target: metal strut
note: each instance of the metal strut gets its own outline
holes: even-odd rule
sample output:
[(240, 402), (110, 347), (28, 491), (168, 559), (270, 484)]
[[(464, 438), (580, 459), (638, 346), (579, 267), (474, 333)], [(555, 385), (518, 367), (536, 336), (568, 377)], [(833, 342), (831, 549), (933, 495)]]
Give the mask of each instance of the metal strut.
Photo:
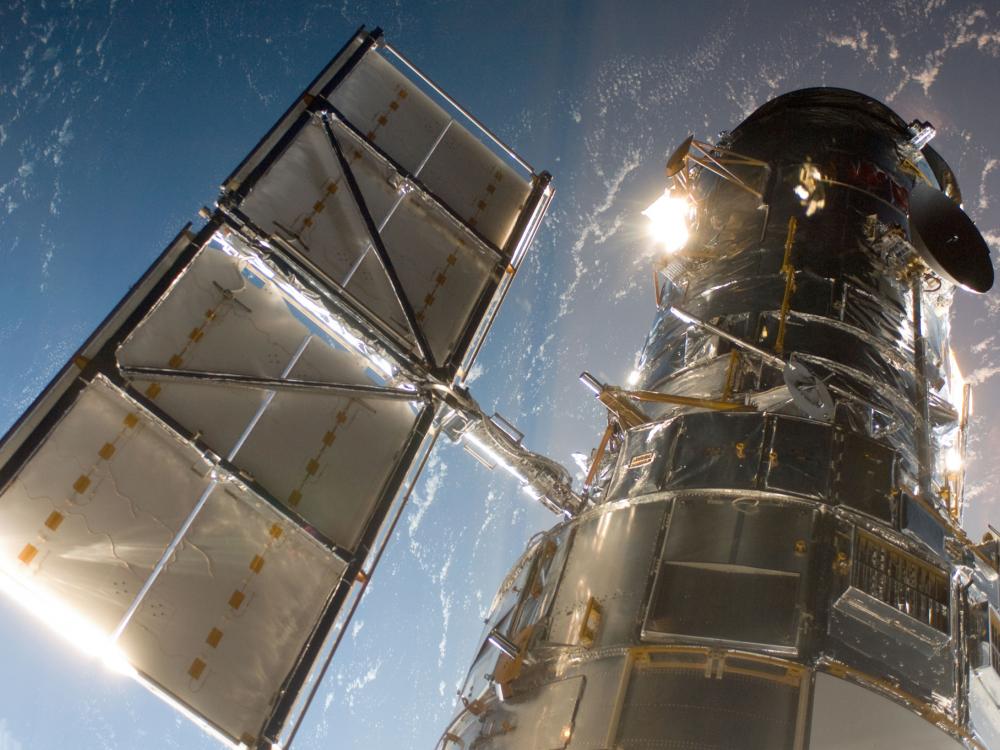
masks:
[(171, 368), (123, 365), (118, 367), (124, 377), (165, 381), (188, 382), (225, 386), (232, 385), (266, 390), (335, 393), (365, 397), (403, 399), (408, 400), (428, 400), (428, 396), (422, 391), (362, 384), (337, 383), (299, 379), (270, 378), (211, 371), (183, 370)]
[(429, 343), (423, 331), (419, 325), (413, 308), (403, 289), (402, 284), (397, 274), (353, 172), (334, 133), (330, 123), (331, 114), (323, 111), (320, 116), (328, 139), (334, 151), (356, 206), (362, 218), (373, 247), (386, 275), (398, 304), (414, 337), (416, 345), (423, 359), (430, 365), (431, 369), (438, 369)]

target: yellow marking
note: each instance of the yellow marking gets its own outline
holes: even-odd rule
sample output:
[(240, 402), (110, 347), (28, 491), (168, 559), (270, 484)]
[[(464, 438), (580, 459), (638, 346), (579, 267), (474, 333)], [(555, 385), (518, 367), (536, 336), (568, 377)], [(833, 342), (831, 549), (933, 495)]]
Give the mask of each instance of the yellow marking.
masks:
[(366, 138), (371, 141), (375, 139), (376, 134), (374, 130), (370, 130), (366, 135)]
[(36, 557), (38, 550), (35, 546), (29, 543), (25, 545), (18, 557), (19, 560), (26, 565), (30, 564), (32, 560)]
[(231, 596), (228, 601), (230, 607), (235, 610), (239, 609), (245, 599), (245, 595), (242, 591), (236, 590)]
[(592, 595), (588, 601), (581, 624), (578, 635), (578, 642), (588, 648), (593, 645), (602, 619), (603, 611), (602, 607)]
[(491, 183), (487, 185), (486, 190), (489, 194), (493, 194), (497, 188)]
[(213, 648), (217, 648), (223, 636), (223, 632), (217, 628), (213, 627), (206, 639), (206, 643)]
[(398, 98), (403, 99), (407, 97), (408, 93), (406, 89), (402, 88), (401, 88), (397, 94)]
[(480, 200), (477, 205), (479, 210), (483, 210), (485, 209), (487, 205), (485, 201), (484, 200)]
[(317, 201), (313, 207), (315, 213), (319, 213), (325, 208), (325, 204), (321, 201)]
[(77, 493), (81, 494), (85, 492), (91, 483), (90, 478), (85, 475), (80, 475), (72, 486)]
[(650, 451), (635, 456), (631, 459), (628, 465), (628, 469), (633, 469), (645, 466), (652, 463), (656, 455), (655, 451)]
[(470, 217), (467, 222), (470, 227), (474, 227), (477, 225), (477, 221), (476, 217)]
[(182, 356), (175, 354), (170, 359), (168, 362), (169, 367), (174, 368), (180, 367), (183, 362)]
[(123, 421), (127, 429), (128, 428), (133, 428), (138, 424), (139, 420), (137, 415), (133, 413), (128, 413)]
[(319, 466), (318, 462), (314, 459), (310, 459), (307, 465), (306, 470), (308, 474), (313, 475), (317, 472)]
[(244, 733), (240, 738), (240, 742), (248, 747), (254, 747), (256, 743), (256, 737), (248, 733)]
[(743, 442), (738, 442), (734, 445), (736, 454), (739, 459), (746, 459), (746, 444)]
[(297, 489), (293, 489), (288, 498), (288, 504), (293, 507), (297, 507), (301, 500), (302, 496), (301, 492)]
[(304, 227), (308, 227), (312, 226), (313, 221), (311, 217), (306, 217), (303, 221), (303, 223)]
[(195, 658), (189, 668), (188, 673), (194, 680), (199, 680), (207, 665), (204, 661), (199, 658)]
[(345, 411), (339, 411), (336, 416), (336, 422), (341, 425), (347, 421), (347, 415)]
[(189, 339), (194, 342), (200, 341), (204, 334), (203, 329), (199, 328), (194, 328), (189, 334)]
[(264, 565), (264, 558), (258, 555), (255, 555), (252, 560), (249, 566), (251, 571), (257, 574), (260, 573)]
[(501, 170), (498, 169), (494, 172), (494, 176), (497, 182), (502, 181), (503, 177), (503, 174)]
[(446, 261), (448, 265), (454, 265), (457, 261), (457, 256), (453, 253), (447, 257)]
[(359, 160), (361, 159), (363, 155), (360, 151), (355, 149), (353, 152), (353, 159), (355, 160)]
[(443, 272), (436, 277), (436, 281), (438, 285), (442, 285), (447, 282), (447, 278), (446, 276)]
[(338, 189), (338, 185), (336, 182), (332, 182), (327, 185), (326, 190), (328, 194), (332, 195), (336, 193)]
[(89, 359), (81, 355), (76, 355), (73, 360), (73, 363), (78, 369), (83, 370), (89, 363)]
[(387, 124), (387, 120), (386, 116), (382, 115), (380, 115), (377, 120), (380, 125), (384, 126)]
[(152, 383), (146, 390), (146, 394), (148, 398), (154, 399), (158, 396), (162, 389), (158, 383)]
[(116, 449), (114, 445), (110, 443), (105, 443), (101, 448), (98, 453), (101, 458), (105, 460), (110, 460), (116, 452)]
[(332, 445), (336, 438), (336, 433), (333, 431), (328, 431), (324, 434), (323, 441), (324, 445), (328, 446)]
[(57, 511), (53, 511), (47, 518), (45, 522), (45, 526), (54, 531), (58, 529), (64, 519), (63, 514)]
[(399, 106), (397, 102), (393, 101), (389, 103), (389, 108), (392, 110), (397, 110)]
[(283, 530), (281, 526), (277, 524), (273, 524), (269, 531), (269, 535), (274, 539), (280, 538), (283, 533)]
[(204, 314), (205, 318), (209, 320), (211, 320), (215, 318), (216, 313), (214, 309), (208, 309)]
[(434, 304), (435, 298), (433, 293), (426, 295), (424, 301), (426, 306), (430, 306)]

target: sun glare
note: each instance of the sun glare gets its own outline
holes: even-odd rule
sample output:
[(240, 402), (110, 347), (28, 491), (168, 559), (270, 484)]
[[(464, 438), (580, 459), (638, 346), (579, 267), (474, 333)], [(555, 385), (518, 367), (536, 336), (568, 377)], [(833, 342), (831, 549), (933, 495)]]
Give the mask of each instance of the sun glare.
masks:
[(691, 214), (691, 205), (688, 199), (673, 194), (668, 190), (652, 204), (642, 212), (650, 221), (649, 232), (654, 241), (662, 246), (666, 252), (673, 253), (684, 247), (690, 236), (689, 222)]

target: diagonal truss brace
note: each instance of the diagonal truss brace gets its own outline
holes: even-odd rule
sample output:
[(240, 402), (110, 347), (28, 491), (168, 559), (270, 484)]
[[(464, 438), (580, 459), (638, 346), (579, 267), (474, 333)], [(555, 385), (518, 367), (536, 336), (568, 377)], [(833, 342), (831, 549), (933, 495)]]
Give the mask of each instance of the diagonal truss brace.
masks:
[(374, 250), (389, 282), (396, 300), (412, 333), (421, 356), (429, 365), (433, 371), (438, 368), (425, 333), (419, 325), (413, 308), (403, 288), (380, 234), (377, 226), (369, 210), (356, 178), (332, 129), (330, 113), (325, 112), (320, 114), (325, 132), (343, 173), (355, 204), (365, 225)]

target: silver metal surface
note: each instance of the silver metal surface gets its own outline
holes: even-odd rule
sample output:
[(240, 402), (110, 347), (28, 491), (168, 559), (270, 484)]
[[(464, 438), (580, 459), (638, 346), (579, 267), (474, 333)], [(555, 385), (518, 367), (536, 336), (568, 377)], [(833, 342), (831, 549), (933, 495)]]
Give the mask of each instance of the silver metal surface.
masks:
[[(927, 174), (951, 174), (942, 160), (927, 165), (906, 124), (882, 104), (854, 92), (814, 88), (780, 97), (748, 117), (705, 162), (688, 159), (674, 165), (674, 189), (697, 207), (688, 245), (658, 264), (657, 315), (640, 358), (634, 392), (608, 387), (585, 373), (580, 380), (608, 408), (609, 424), (588, 476), (588, 508), (533, 541), (500, 589), (486, 624), (518, 648), (506, 656), (481, 650), (462, 689), (462, 707), (438, 746), (537, 748), (536, 706), (548, 703), (553, 718), (562, 711), (555, 680), (584, 679), (571, 731), (545, 747), (628, 750), (651, 748), (786, 750), (841, 748), (1000, 748), (1000, 541), (973, 544), (961, 530), (961, 469), (954, 460), (966, 443), (968, 390), (949, 350), (948, 310), (956, 287), (923, 263), (907, 237), (907, 197)], [(745, 189), (751, 175), (718, 163), (736, 157), (757, 165), (759, 193)]]

